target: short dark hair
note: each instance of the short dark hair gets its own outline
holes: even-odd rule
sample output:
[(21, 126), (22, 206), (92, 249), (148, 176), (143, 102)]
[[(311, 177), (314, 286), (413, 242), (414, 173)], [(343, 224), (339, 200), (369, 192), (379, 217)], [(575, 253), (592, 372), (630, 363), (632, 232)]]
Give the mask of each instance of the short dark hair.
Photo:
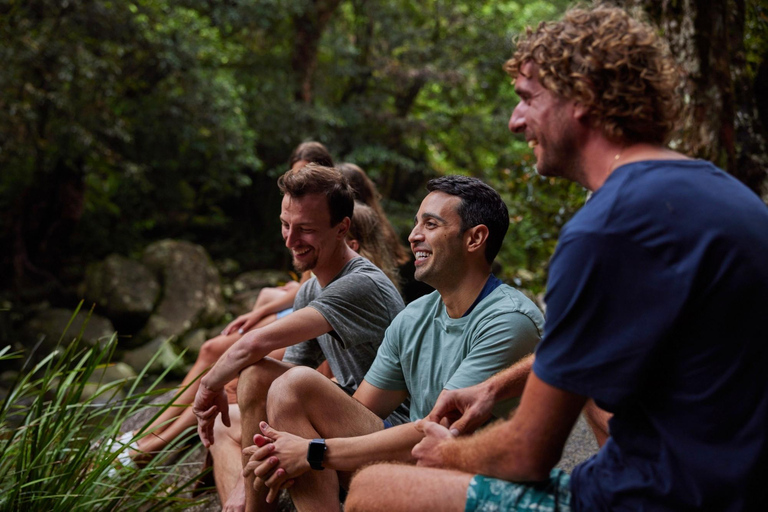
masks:
[(506, 205), (497, 191), (477, 178), (457, 175), (450, 175), (429, 180), (426, 189), (431, 192), (437, 191), (459, 197), (461, 201), (458, 211), (462, 223), (461, 228), (463, 232), (470, 228), (482, 224), (488, 228), (489, 232), (486, 244), (485, 255), (487, 262), (491, 264), (501, 248), (505, 236), (509, 226), (509, 213)]
[(336, 168), (310, 163), (300, 169), (290, 170), (285, 173), (277, 180), (281, 193), (297, 198), (310, 194), (322, 194), (326, 196), (331, 219), (331, 227), (337, 224), (347, 217), (352, 218), (354, 209), (354, 193), (345, 177)]
[(322, 143), (314, 141), (307, 141), (298, 145), (293, 151), (290, 157), (289, 164), (289, 168), (292, 168), (296, 162), (303, 160), (309, 163), (315, 163), (323, 166), (330, 167), (334, 166), (333, 160), (327, 148)]

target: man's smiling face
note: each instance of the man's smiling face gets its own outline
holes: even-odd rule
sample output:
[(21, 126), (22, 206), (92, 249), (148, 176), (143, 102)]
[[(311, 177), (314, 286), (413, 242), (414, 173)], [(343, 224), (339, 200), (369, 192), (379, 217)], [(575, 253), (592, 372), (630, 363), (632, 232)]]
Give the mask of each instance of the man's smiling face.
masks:
[(579, 126), (573, 117), (574, 102), (557, 97), (550, 91), (542, 86), (537, 77), (537, 67), (530, 62), (523, 65), (515, 81), (515, 91), (521, 99), (513, 112), (509, 122), (509, 129), (514, 132), (524, 134), (529, 146), (533, 151), (537, 161), (536, 168), (538, 173), (543, 176), (560, 176), (577, 181), (583, 173), (580, 162), (578, 135)]
[(294, 268), (299, 272), (313, 269), (319, 265), (324, 265), (336, 248), (338, 231), (335, 226), (331, 226), (330, 214), (326, 197), (321, 194), (309, 194), (299, 197), (293, 197), (287, 194), (283, 198), (280, 218), (282, 226), (282, 233), (286, 246), (292, 252)]
[(460, 257), (463, 247), (461, 219), (457, 211), (462, 199), (442, 192), (434, 191), (427, 195), (423, 201), (415, 218), (414, 228), (409, 236), (409, 240), (412, 251), (415, 256), (415, 279), (426, 283), (437, 288), (442, 279), (454, 279), (453, 272), (455, 268), (452, 264), (456, 257)]

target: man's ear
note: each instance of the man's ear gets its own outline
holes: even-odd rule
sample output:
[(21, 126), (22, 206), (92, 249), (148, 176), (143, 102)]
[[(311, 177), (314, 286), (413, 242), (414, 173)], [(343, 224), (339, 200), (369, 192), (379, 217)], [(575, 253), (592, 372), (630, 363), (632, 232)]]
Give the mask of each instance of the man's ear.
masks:
[(583, 104), (578, 102), (574, 102), (573, 107), (573, 115), (576, 120), (581, 122), (585, 121), (588, 117), (591, 110)]
[(351, 224), (351, 220), (349, 217), (345, 217), (337, 226), (337, 239), (342, 240), (347, 237), (346, 236), (349, 229)]
[(347, 245), (355, 252), (359, 252), (359, 249), (360, 245), (358, 241), (359, 240), (348, 238), (347, 236), (346, 241)]
[(465, 233), (465, 238), (469, 252), (474, 252), (480, 250), (484, 250), (486, 241), (488, 240), (489, 231), (486, 225), (481, 224), (468, 229)]

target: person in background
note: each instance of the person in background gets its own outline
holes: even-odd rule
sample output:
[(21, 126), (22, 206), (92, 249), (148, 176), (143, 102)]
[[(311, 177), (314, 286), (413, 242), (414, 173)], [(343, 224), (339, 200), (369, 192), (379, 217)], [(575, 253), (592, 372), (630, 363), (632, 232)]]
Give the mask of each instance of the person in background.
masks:
[(381, 229), (383, 230), (389, 251), (394, 255), (396, 265), (401, 266), (410, 261), (412, 256), (406, 245), (400, 239), (391, 223), (388, 219), (380, 204), (381, 196), (375, 185), (360, 167), (352, 163), (343, 162), (337, 165), (337, 167), (347, 179), (355, 192), (356, 199), (368, 205), (375, 210), (381, 220)]

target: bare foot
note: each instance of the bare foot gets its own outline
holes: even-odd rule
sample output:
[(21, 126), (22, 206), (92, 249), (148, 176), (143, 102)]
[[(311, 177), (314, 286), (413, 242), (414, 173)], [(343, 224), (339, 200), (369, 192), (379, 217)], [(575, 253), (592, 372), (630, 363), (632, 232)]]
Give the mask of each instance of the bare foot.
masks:
[(232, 490), (226, 502), (222, 507), (222, 512), (245, 512), (245, 503), (246, 499), (245, 494), (245, 480), (241, 475), (237, 481), (236, 485)]

